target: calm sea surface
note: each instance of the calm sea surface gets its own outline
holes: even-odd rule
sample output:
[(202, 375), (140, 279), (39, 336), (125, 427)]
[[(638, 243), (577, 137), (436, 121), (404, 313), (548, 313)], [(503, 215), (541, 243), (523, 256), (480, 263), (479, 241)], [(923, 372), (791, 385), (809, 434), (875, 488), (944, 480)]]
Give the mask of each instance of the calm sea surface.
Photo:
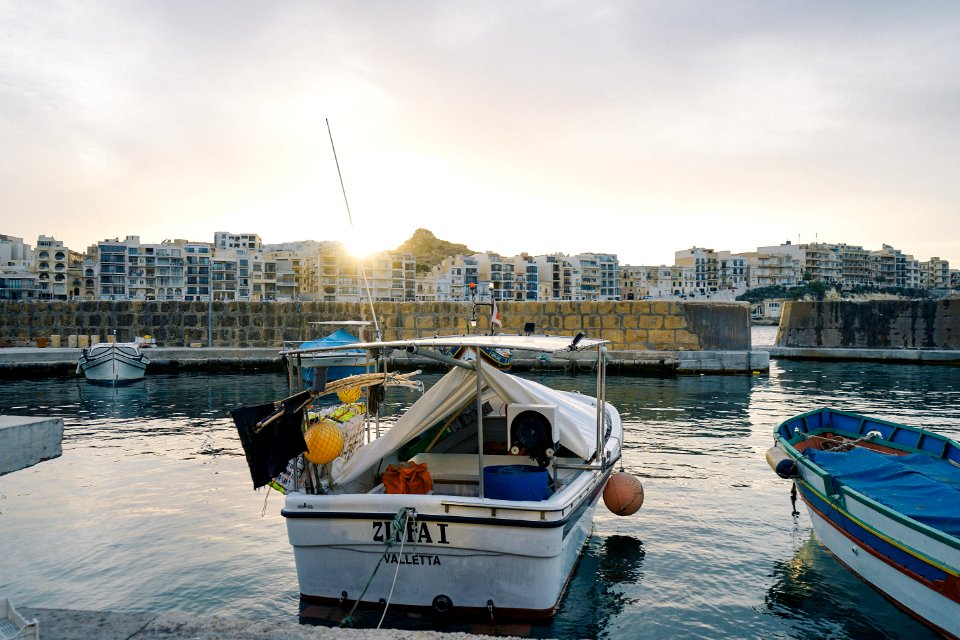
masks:
[[(806, 510), (792, 517), (788, 484), (774, 476), (763, 459), (775, 424), (794, 414), (827, 405), (925, 427), (960, 439), (960, 368), (904, 365), (802, 363), (774, 359), (768, 376), (610, 377), (608, 399), (619, 408), (625, 424), (624, 465), (645, 484), (646, 502), (636, 517), (618, 518), (599, 506), (593, 535), (556, 619), (544, 626), (475, 629), (562, 638), (933, 638), (933, 634), (895, 608), (836, 563), (814, 540)], [(92, 386), (73, 378), (4, 382), (0, 388), (0, 414), (63, 416), (66, 426), (62, 457), (0, 478), (0, 592), (21, 606), (105, 610), (165, 610), (297, 621), (299, 604), (294, 564), (277, 493), (254, 492), (228, 409), (284, 396), (285, 381), (281, 374), (213, 375), (150, 375), (141, 383), (117, 390)], [(593, 378), (548, 374), (534, 376), (557, 387), (591, 392)], [(410, 401), (413, 392), (391, 392), (394, 402)]]

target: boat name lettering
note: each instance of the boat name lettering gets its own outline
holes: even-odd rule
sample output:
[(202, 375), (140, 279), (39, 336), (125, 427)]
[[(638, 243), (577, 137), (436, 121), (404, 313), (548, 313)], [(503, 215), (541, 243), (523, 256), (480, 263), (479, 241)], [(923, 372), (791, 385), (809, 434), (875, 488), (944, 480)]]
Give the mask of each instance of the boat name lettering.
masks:
[(384, 555), (384, 561), (388, 563), (407, 565), (416, 565), (441, 566), (440, 557), (436, 555), (419, 553), (407, 553), (397, 554), (399, 553), (386, 552)]
[[(373, 530), (373, 541), (380, 542), (397, 542), (437, 544), (451, 544), (447, 538), (447, 523), (438, 523), (434, 524), (412, 520), (407, 521), (405, 536), (403, 536), (403, 531), (394, 529), (393, 522), (389, 521), (376, 521), (372, 522)], [(406, 540), (401, 540), (402, 536)]]

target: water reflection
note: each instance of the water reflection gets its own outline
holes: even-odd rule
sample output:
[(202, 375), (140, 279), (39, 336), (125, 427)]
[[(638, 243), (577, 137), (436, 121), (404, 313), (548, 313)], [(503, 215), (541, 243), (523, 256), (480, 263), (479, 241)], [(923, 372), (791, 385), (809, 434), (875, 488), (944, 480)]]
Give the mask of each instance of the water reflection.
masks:
[(792, 557), (774, 562), (772, 576), (774, 580), (764, 599), (764, 607), (771, 614), (795, 623), (796, 637), (815, 639), (829, 637), (871, 638), (911, 638), (918, 640), (938, 638), (937, 634), (900, 611), (875, 591), (857, 578), (838, 562), (818, 543), (813, 535), (804, 532), (806, 536)]
[[(537, 626), (471, 625), (455, 628), (535, 637), (624, 639), (676, 637), (798, 638), (931, 637), (928, 632), (863, 585), (810, 540), (810, 518), (801, 504), (799, 516), (790, 517), (789, 485), (772, 474), (763, 459), (775, 425), (791, 415), (825, 405), (867, 413), (960, 437), (960, 367), (834, 363), (774, 361), (768, 376), (609, 377), (608, 398), (625, 418), (624, 467), (642, 478), (647, 499), (637, 516), (620, 519), (598, 506), (593, 532), (555, 620)], [(63, 457), (0, 478), (0, 590), (31, 606), (85, 609), (226, 612), (249, 618), (288, 620), (298, 617), (298, 584), (278, 494), (251, 491), (249, 473), (227, 410), (267, 402), (287, 394), (284, 374), (156, 374), (129, 388), (94, 387), (77, 378), (7, 381), (0, 385), (0, 414), (62, 416), (66, 426)], [(594, 394), (593, 377), (537, 373), (530, 376), (554, 386)], [(389, 395), (383, 411), (384, 430), (416, 394), (402, 390)], [(388, 616), (385, 626), (411, 624), (409, 619)], [(440, 377), (432, 373), (421, 377), (428, 387)], [(413, 622), (434, 630), (436, 623), (421, 618)], [(368, 626), (376, 626), (381, 611), (375, 610)], [(22, 553), (24, 539), (36, 553)], [(317, 612), (304, 608), (305, 620)]]
[(552, 627), (552, 637), (577, 638), (599, 637), (610, 621), (637, 605), (636, 593), (641, 589), (645, 552), (642, 541), (632, 536), (613, 535), (603, 538), (594, 537), (590, 540)]

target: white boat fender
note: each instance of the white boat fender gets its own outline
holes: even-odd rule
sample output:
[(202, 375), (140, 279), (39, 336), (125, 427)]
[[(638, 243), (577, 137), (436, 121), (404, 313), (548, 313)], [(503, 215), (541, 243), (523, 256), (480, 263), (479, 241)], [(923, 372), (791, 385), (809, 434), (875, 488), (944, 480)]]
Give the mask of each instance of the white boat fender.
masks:
[(798, 473), (797, 465), (795, 460), (781, 448), (774, 446), (769, 449), (765, 455), (767, 462), (771, 468), (780, 477), (786, 479), (791, 479), (797, 477)]
[(643, 504), (644, 498), (644, 492), (642, 484), (637, 478), (623, 470), (610, 476), (603, 491), (603, 500), (606, 507), (614, 514), (620, 516), (629, 516), (635, 514)]

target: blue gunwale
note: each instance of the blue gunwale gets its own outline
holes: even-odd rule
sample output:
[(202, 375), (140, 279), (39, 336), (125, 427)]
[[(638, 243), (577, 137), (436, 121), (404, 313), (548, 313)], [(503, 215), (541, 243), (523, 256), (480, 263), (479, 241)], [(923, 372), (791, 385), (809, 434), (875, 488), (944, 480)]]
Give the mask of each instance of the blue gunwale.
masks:
[(864, 436), (871, 430), (880, 431), (883, 437), (883, 446), (910, 453), (922, 453), (935, 458), (950, 460), (960, 465), (960, 444), (944, 436), (918, 428), (869, 417), (854, 413), (825, 407), (794, 416), (778, 425), (774, 432), (775, 437), (785, 443), (791, 444), (801, 441), (802, 437), (797, 432), (810, 436), (834, 433), (856, 438)]

